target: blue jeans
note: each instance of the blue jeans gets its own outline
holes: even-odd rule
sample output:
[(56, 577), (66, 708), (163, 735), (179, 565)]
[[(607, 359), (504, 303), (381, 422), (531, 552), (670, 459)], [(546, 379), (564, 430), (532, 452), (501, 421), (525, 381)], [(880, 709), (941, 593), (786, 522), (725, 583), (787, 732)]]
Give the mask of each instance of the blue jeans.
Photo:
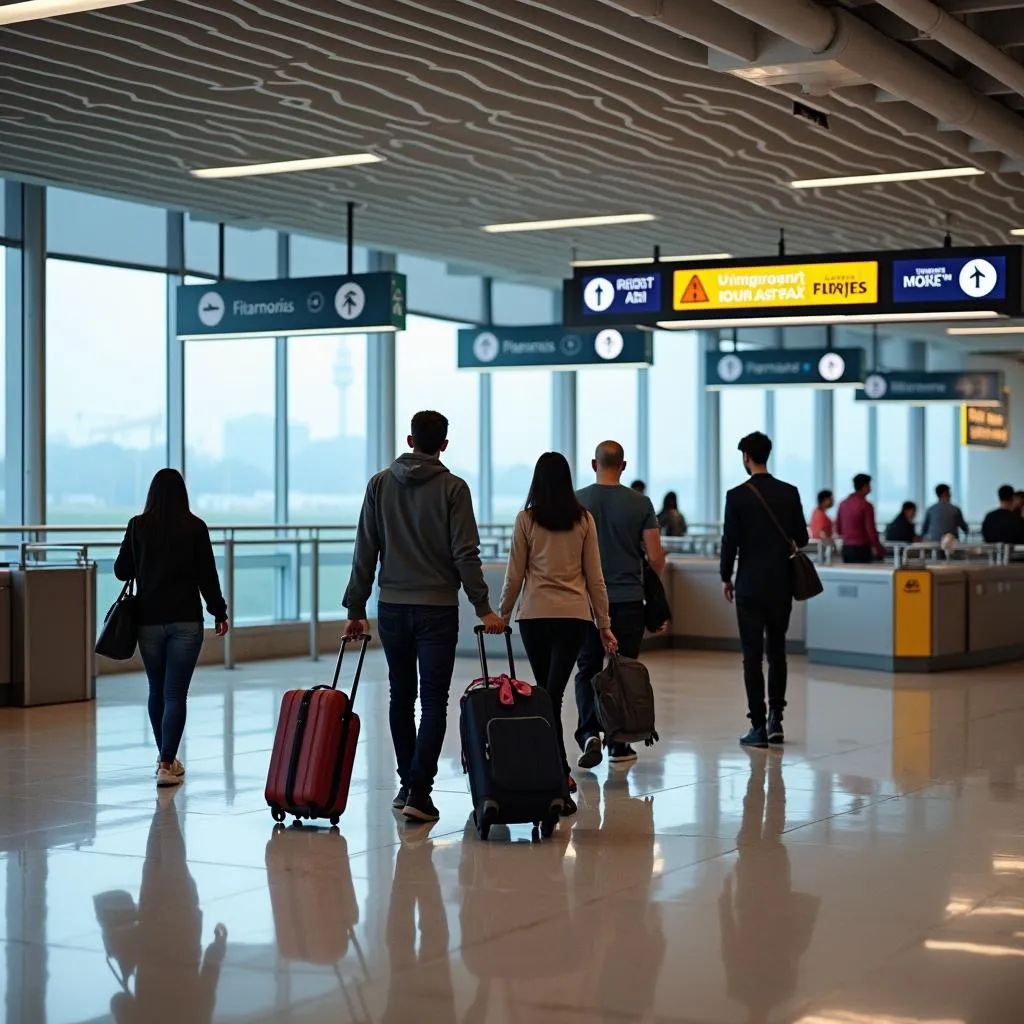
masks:
[(149, 682), (148, 711), (161, 762), (171, 763), (175, 760), (185, 726), (187, 694), (203, 643), (204, 631), (202, 622), (181, 622), (158, 625), (145, 625), (139, 627), (139, 650)]
[[(397, 771), (402, 783), (415, 791), (429, 793), (436, 775), (446, 730), (448, 699), (454, 668), (458, 635), (458, 607), (393, 604), (380, 602), (378, 610), (378, 633), (388, 662), (390, 685), (390, 724), (397, 762)], [(418, 693), (420, 701), (420, 726), (417, 734), (415, 722), (415, 705)]]

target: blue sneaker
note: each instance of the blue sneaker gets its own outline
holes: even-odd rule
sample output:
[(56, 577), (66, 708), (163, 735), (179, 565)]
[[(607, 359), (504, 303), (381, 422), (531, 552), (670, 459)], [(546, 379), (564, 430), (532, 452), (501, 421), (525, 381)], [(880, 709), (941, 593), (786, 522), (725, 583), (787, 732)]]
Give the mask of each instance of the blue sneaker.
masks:
[(767, 748), (769, 744), (766, 726), (762, 725), (760, 726), (751, 728), (747, 734), (741, 737), (739, 741), (742, 746), (748, 747)]

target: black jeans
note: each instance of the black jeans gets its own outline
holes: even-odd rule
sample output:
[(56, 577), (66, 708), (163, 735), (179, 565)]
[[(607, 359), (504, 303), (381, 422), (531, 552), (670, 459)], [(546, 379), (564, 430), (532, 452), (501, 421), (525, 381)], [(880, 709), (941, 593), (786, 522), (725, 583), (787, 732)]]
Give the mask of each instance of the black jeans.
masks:
[(569, 774), (561, 719), (564, 693), (590, 624), (586, 620), (567, 618), (519, 619), (519, 629), (537, 684), (548, 691), (553, 707), (556, 723), (559, 748), (565, 774)]
[(744, 680), (748, 703), (748, 716), (756, 729), (766, 722), (764, 660), (768, 660), (768, 708), (780, 711), (786, 707), (787, 672), (786, 639), (792, 608), (792, 598), (743, 596), (737, 595), (735, 600), (742, 649)]
[[(575, 737), (579, 747), (583, 748), (589, 736), (600, 735), (601, 730), (596, 711), (596, 702), (593, 690), (593, 679), (603, 666), (605, 655), (599, 632), (593, 624), (588, 624), (584, 642), (577, 661), (578, 670), (575, 681), (576, 699), (579, 719)], [(638, 658), (644, 634), (644, 606), (642, 601), (613, 603), (610, 606), (611, 629), (618, 642), (620, 655), (633, 659)]]
[[(436, 775), (446, 730), (448, 701), (454, 668), (458, 633), (458, 607), (392, 604), (381, 602), (378, 609), (378, 631), (388, 664), (390, 684), (390, 724), (396, 756), (398, 774), (403, 784), (416, 791), (429, 793)], [(415, 723), (415, 705), (418, 692), (420, 702), (420, 721), (418, 734)]]
[(873, 560), (873, 553), (872, 548), (868, 545), (844, 545), (841, 552), (842, 562), (849, 564), (870, 564)]

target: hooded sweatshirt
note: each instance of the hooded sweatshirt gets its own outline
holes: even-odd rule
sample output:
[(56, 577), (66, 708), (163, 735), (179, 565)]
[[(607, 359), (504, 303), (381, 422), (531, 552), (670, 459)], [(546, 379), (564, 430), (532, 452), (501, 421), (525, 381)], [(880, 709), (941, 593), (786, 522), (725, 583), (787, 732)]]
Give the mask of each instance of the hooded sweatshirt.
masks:
[(491, 611), (479, 553), (479, 536), (468, 485), (453, 474), (434, 456), (413, 452), (404, 454), (370, 480), (360, 514), (350, 579), (342, 602), (352, 619), (364, 618), (379, 558), (379, 601), (386, 603), (457, 607), (460, 583), (480, 617)]

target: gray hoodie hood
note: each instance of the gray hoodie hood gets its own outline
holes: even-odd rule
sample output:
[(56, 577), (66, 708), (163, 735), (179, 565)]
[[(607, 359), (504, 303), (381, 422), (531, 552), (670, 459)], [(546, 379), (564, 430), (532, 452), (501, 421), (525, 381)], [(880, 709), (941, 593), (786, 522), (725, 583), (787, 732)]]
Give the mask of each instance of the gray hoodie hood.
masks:
[(415, 452), (410, 452), (402, 455), (391, 464), (389, 471), (397, 481), (405, 486), (417, 486), (430, 481), (440, 475), (449, 473), (448, 469), (439, 461), (439, 456), (431, 456)]

